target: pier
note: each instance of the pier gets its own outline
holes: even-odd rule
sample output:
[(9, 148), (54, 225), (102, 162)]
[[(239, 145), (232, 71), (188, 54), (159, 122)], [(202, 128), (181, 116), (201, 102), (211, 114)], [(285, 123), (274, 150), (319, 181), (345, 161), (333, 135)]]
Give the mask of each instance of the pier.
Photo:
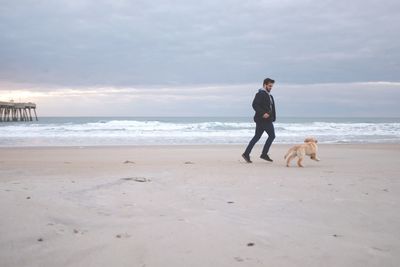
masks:
[(34, 111), (34, 115), (37, 122), (38, 120), (36, 112), (36, 104), (31, 102), (25, 103), (16, 103), (12, 101), (10, 102), (1, 102), (0, 100), (0, 122), (21, 121), (32, 121), (33, 119), (32, 114)]

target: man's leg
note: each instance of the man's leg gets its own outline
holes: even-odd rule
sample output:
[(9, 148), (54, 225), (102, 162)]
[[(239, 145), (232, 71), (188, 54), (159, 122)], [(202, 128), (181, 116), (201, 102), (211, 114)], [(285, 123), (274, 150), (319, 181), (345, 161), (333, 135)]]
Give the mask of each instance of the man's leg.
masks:
[(272, 143), (275, 138), (275, 133), (274, 126), (272, 122), (268, 122), (264, 124), (264, 129), (267, 134), (268, 134), (268, 137), (265, 144), (262, 152), (261, 157), (267, 157), (267, 155), (269, 151), (270, 147)]
[(262, 135), (264, 131), (264, 128), (261, 123), (256, 123), (255, 135), (254, 136), (249, 143), (249, 144), (246, 149), (244, 153), (244, 155), (249, 156), (255, 144), (258, 142)]

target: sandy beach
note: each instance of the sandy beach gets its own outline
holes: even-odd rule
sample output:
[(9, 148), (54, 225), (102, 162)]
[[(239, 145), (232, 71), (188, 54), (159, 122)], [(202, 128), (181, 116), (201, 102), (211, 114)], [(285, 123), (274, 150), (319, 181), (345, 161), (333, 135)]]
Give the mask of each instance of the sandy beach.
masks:
[(257, 158), (262, 146), (256, 146), (252, 154), (253, 164), (246, 164), (240, 156), (245, 147), (236, 145), (212, 146), (160, 146), (0, 148), (0, 266), (147, 266), (319, 266), (400, 266), (400, 144), (319, 145), (320, 163), (307, 158), (304, 162), (305, 168), (285, 167), (283, 156), (290, 145), (272, 145), (270, 156), (275, 160), (272, 164)]

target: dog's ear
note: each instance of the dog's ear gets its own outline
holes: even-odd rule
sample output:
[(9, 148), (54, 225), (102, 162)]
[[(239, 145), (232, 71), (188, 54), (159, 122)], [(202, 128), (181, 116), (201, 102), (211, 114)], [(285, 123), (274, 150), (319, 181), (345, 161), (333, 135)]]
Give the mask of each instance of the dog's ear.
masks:
[(316, 139), (312, 137), (307, 137), (304, 141), (305, 143), (312, 142), (317, 143), (318, 142), (317, 139)]

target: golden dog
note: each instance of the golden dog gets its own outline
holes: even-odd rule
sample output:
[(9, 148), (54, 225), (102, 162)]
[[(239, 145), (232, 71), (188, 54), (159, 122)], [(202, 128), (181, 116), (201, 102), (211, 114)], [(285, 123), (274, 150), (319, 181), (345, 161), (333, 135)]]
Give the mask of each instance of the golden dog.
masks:
[(287, 167), (289, 167), (290, 161), (296, 157), (297, 155), (298, 159), (297, 164), (299, 167), (303, 167), (302, 162), (302, 161), (306, 155), (311, 157), (310, 158), (316, 161), (320, 161), (319, 160), (316, 155), (318, 150), (317, 141), (315, 138), (309, 137), (304, 140), (304, 144), (298, 145), (296, 145), (289, 149), (284, 158), (287, 159), (286, 164)]

